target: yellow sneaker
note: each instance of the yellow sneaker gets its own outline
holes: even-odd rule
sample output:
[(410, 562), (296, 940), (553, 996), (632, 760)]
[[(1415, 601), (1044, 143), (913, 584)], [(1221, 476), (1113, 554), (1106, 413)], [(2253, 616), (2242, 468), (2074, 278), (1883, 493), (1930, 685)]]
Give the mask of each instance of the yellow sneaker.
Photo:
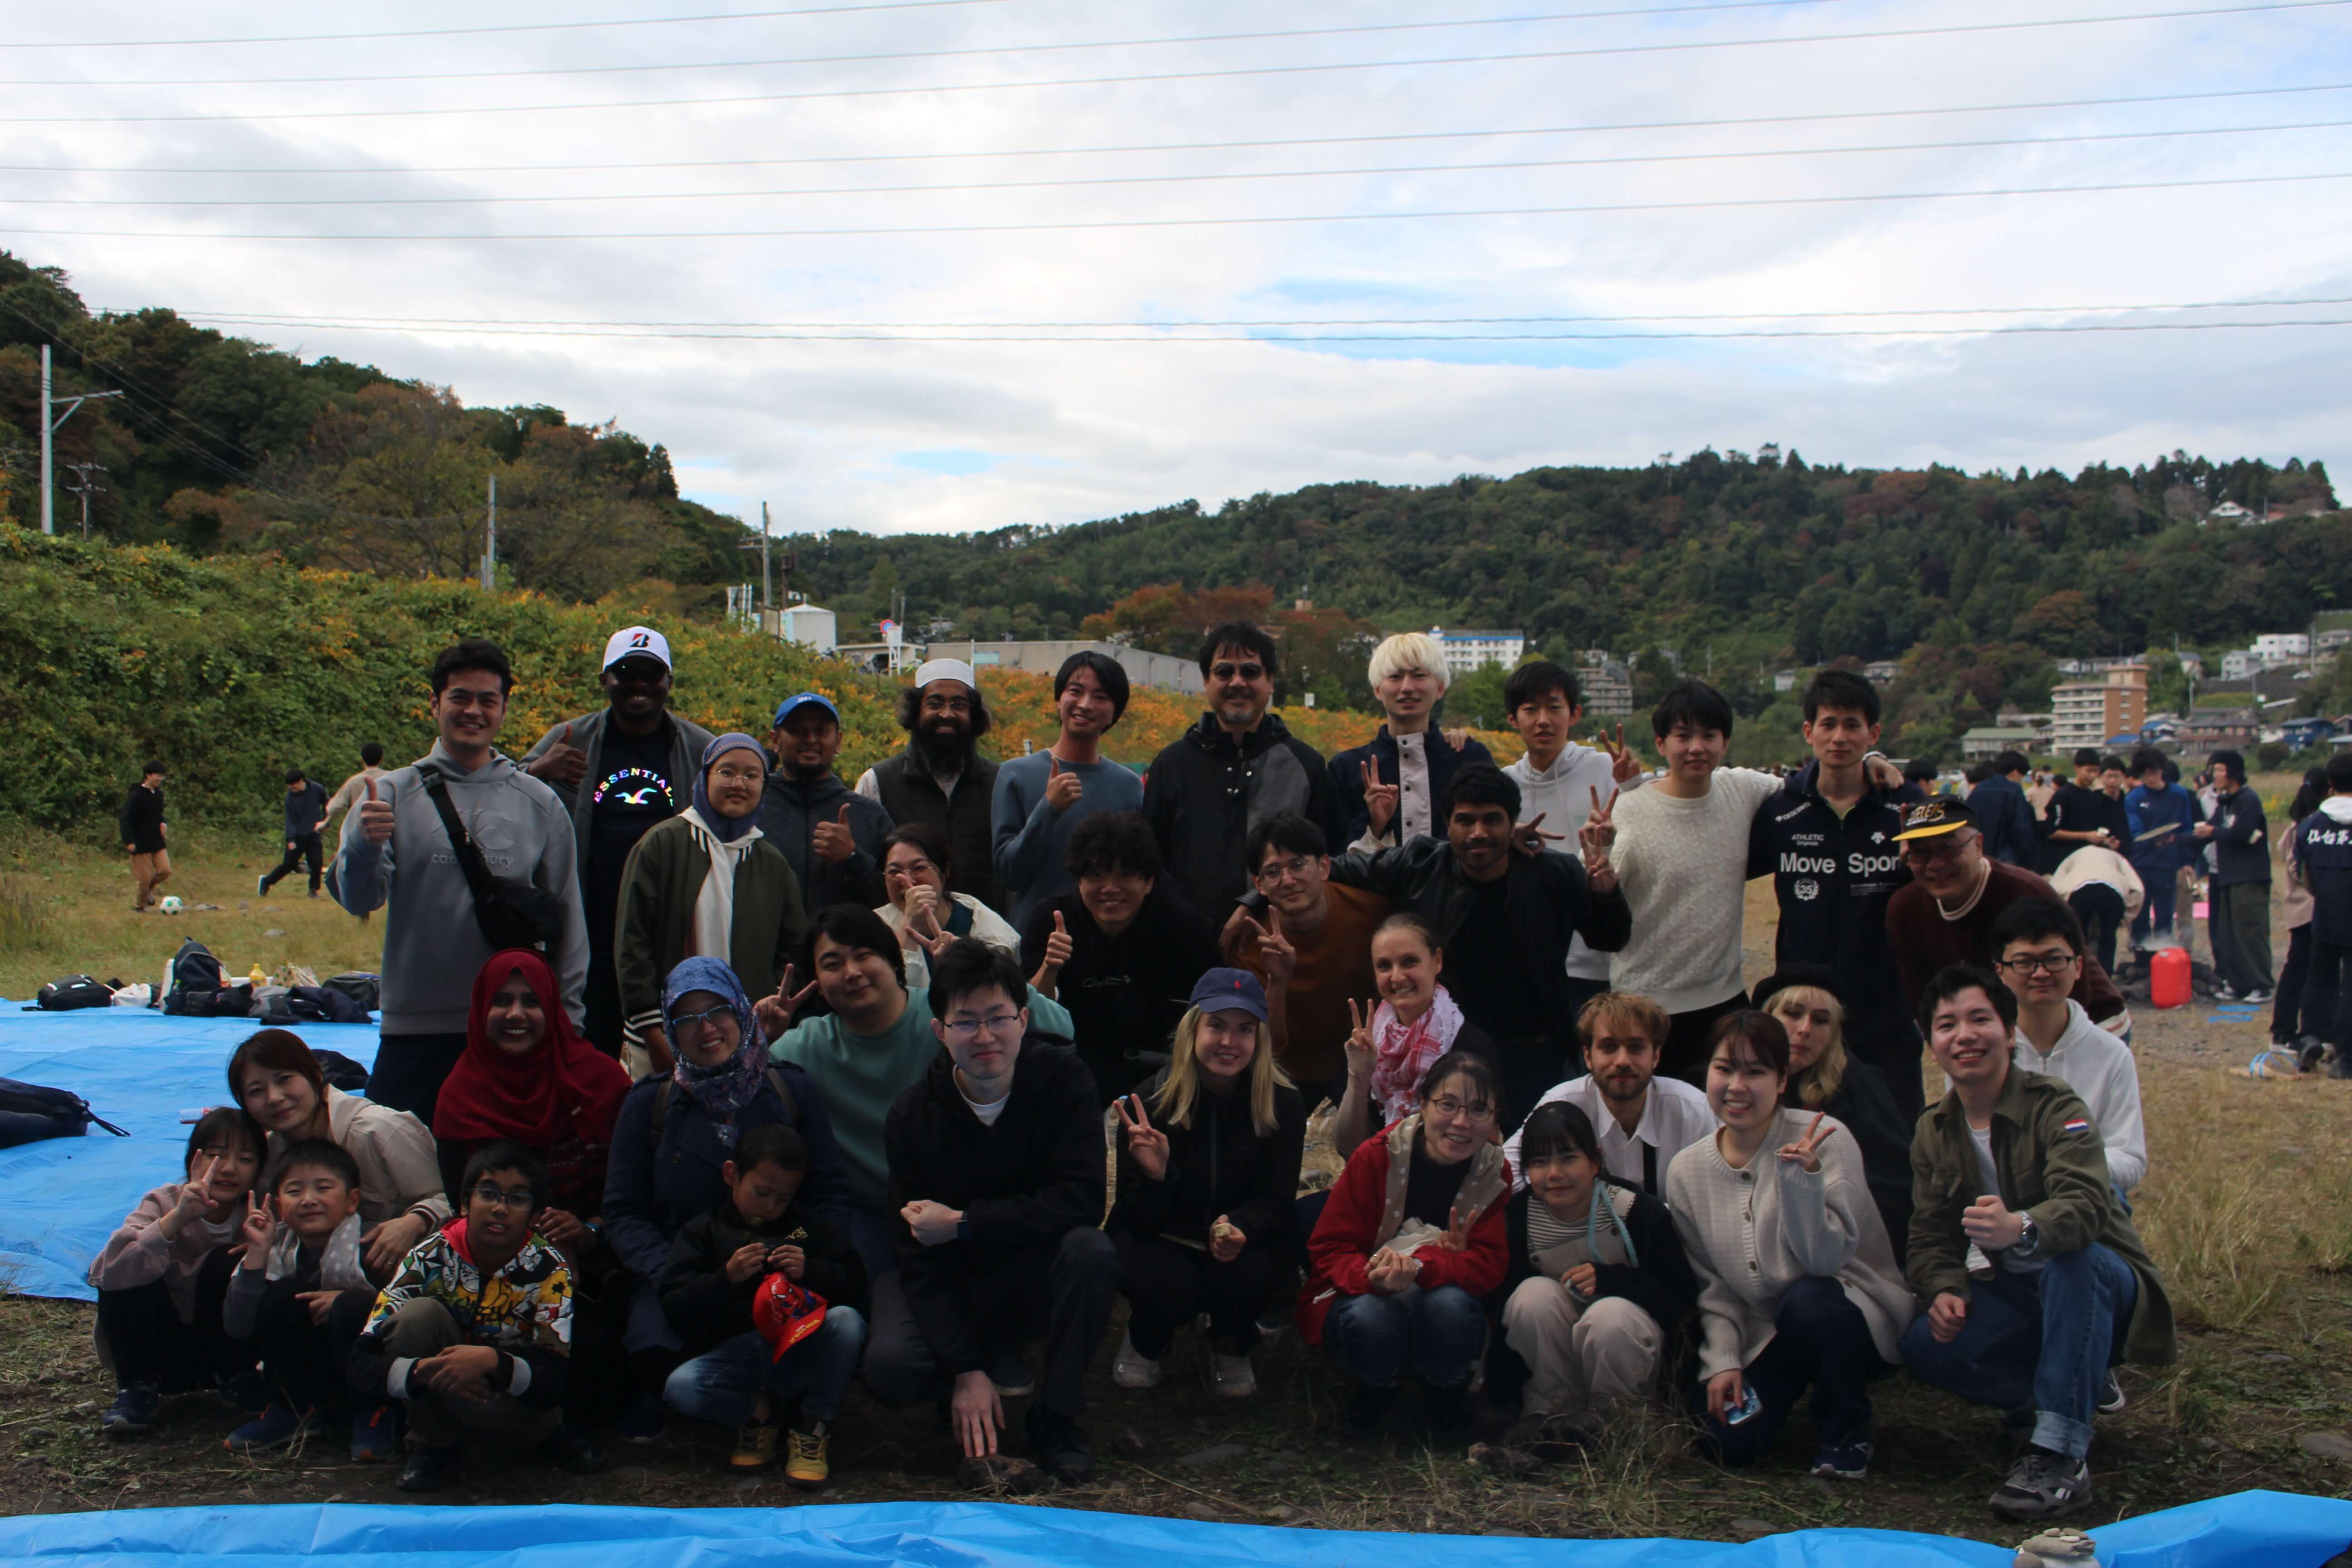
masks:
[(740, 1427), (735, 1447), (730, 1460), (730, 1468), (744, 1469), (763, 1468), (773, 1463), (776, 1456), (778, 1427), (774, 1421), (748, 1423)]
[(829, 1479), (828, 1435), (824, 1423), (818, 1423), (813, 1432), (792, 1430), (787, 1434), (787, 1453), (784, 1474), (788, 1484), (803, 1489), (813, 1489), (823, 1486)]

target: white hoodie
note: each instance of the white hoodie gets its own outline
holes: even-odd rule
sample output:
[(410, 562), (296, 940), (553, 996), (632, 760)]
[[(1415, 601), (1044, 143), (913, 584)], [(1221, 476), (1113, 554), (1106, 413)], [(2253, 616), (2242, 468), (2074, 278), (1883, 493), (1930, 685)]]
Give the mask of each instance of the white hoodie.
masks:
[(2019, 1030), (2012, 1059), (2017, 1066), (2063, 1080), (2085, 1103), (2102, 1136), (2111, 1180), (2128, 1195), (2146, 1174), (2147, 1160), (2136, 1060), (2128, 1045), (2093, 1021), (2081, 1005), (2069, 999), (2069, 1024), (2045, 1056)]
[[(1565, 745), (1549, 768), (1538, 773), (1525, 755), (1501, 770), (1517, 784), (1523, 799), (1518, 820), (1527, 822), (1542, 814), (1544, 830), (1567, 833), (1570, 837), (1549, 846), (1549, 852), (1578, 854), (1574, 835), (1591, 815), (1594, 792), (1605, 803), (1615, 790), (1612, 762), (1607, 752), (1571, 742)], [(1591, 951), (1580, 936), (1572, 935), (1564, 971), (1571, 978), (1605, 983), (1610, 978), (1610, 955)]]

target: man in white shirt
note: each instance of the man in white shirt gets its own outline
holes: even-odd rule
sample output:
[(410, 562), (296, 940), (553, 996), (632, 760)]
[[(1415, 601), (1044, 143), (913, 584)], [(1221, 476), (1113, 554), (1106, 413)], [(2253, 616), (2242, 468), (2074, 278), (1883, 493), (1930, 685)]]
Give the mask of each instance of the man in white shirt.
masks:
[[(1583, 1109), (1598, 1133), (1602, 1163), (1607, 1173), (1655, 1196), (1662, 1194), (1665, 1173), (1678, 1152), (1715, 1131), (1718, 1121), (1704, 1093), (1682, 1080), (1655, 1076), (1671, 1019), (1663, 1007), (1647, 997), (1622, 992), (1603, 992), (1584, 1004), (1577, 1021), (1589, 1073), (1544, 1092), (1538, 1105), (1564, 1100)], [(1506, 1154), (1520, 1186), (1519, 1139), (1516, 1131), (1506, 1143)]]
[(2071, 909), (2051, 900), (2028, 898), (2003, 909), (1995, 922), (1996, 966), (2006, 988), (2017, 997), (2019, 1011), (2013, 1056), (2016, 1066), (2062, 1080), (2084, 1101), (2102, 1135), (2109, 1177), (2128, 1208), (2128, 1196), (2146, 1173), (2147, 1156), (2136, 1060), (2130, 1048), (2114, 1033), (2097, 1024), (2069, 995), (2083, 959), (2084, 937)]

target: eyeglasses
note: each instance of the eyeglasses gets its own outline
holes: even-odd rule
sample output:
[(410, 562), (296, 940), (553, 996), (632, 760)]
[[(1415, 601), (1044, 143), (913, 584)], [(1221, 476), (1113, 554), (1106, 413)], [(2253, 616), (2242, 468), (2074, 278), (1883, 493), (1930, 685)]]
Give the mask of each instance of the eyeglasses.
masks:
[(1254, 880), (1258, 883), (1269, 885), (1279, 882), (1286, 878), (1303, 879), (1312, 865), (1311, 858), (1295, 857), (1262, 868), (1254, 873)]
[(1017, 1013), (1006, 1013), (976, 1019), (958, 1019), (948, 1021), (944, 1026), (948, 1034), (957, 1041), (970, 1043), (984, 1031), (993, 1037), (1010, 1033), (1018, 1027), (1021, 1019)]
[(937, 866), (927, 859), (915, 859), (890, 863), (885, 868), (885, 878), (895, 878), (910, 880), (922, 875), (936, 873), (938, 869)]
[(1487, 1104), (1474, 1104), (1448, 1096), (1438, 1096), (1425, 1102), (1426, 1110), (1448, 1119), (1488, 1120), (1494, 1115), (1493, 1107)]
[(716, 1028), (718, 1019), (735, 1017), (732, 1006), (722, 1005), (699, 1013), (676, 1015), (670, 1022), (674, 1032), (682, 1037)]
[(1902, 858), (1906, 864), (1920, 865), (1958, 858), (1970, 838), (1967, 835), (1957, 833), (1941, 837), (1919, 841), (1906, 847), (1902, 852)]
[(530, 1210), (535, 1206), (536, 1194), (528, 1188), (511, 1192), (486, 1183), (471, 1189), (470, 1197), (485, 1205), (499, 1208)]
[(1210, 671), (1212, 678), (1220, 681), (1229, 681), (1236, 679), (1254, 683), (1266, 674), (1264, 665), (1255, 663), (1241, 664), (1219, 663), (1213, 666)]
[(2025, 976), (2039, 973), (2060, 973), (2078, 961), (2074, 953), (2058, 954), (2031, 954), (1998, 961), (1999, 966), (2014, 974)]

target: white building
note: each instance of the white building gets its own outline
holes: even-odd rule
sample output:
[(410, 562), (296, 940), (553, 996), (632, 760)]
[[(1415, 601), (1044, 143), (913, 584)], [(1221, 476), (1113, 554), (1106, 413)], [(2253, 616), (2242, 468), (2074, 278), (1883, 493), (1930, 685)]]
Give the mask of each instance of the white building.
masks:
[(795, 604), (766, 614), (770, 628), (780, 640), (805, 645), (819, 654), (832, 654), (837, 647), (837, 624), (835, 611), (814, 605)]
[(2312, 650), (2310, 636), (2306, 633), (2274, 633), (2260, 635), (2255, 638), (2251, 651), (2267, 667), (2309, 657)]
[(1624, 663), (1611, 658), (1604, 649), (1585, 649), (1579, 655), (1578, 680), (1585, 713), (1596, 717), (1627, 717), (1633, 713), (1633, 691), (1630, 670)]
[(2249, 679), (2262, 666), (2257, 655), (2251, 648), (2225, 651), (2221, 659), (2221, 679), (2226, 682)]
[(1442, 647), (1450, 677), (1458, 677), (1474, 671), (1490, 662), (1507, 669), (1516, 668), (1526, 651), (1526, 639), (1522, 630), (1469, 629), (1448, 631), (1442, 627), (1431, 627), (1430, 634)]

